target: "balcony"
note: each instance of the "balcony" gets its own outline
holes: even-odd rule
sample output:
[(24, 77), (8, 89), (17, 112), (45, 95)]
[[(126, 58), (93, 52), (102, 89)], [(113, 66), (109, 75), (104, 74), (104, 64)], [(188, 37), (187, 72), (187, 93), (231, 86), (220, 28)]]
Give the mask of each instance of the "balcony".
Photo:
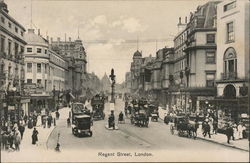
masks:
[(228, 72), (226, 73), (221, 73), (221, 79), (224, 80), (233, 80), (237, 79), (237, 72)]

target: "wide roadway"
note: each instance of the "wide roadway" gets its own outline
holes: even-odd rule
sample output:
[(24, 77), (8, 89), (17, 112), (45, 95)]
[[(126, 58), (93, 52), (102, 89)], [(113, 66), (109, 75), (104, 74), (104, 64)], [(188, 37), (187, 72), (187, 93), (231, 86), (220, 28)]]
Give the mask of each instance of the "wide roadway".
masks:
[[(210, 159), (216, 161), (246, 161), (249, 157), (248, 153), (243, 151), (212, 143), (197, 139), (196, 140), (184, 137), (179, 137), (177, 134), (171, 135), (168, 125), (164, 124), (162, 120), (155, 122), (150, 122), (148, 128), (144, 127), (140, 128), (131, 124), (129, 118), (125, 118), (126, 124), (117, 124), (118, 114), (124, 110), (124, 101), (117, 99), (115, 106), (115, 113), (116, 123), (120, 130), (109, 130), (104, 127), (107, 125), (108, 114), (110, 113), (109, 107), (109, 103), (105, 103), (105, 113), (106, 115), (105, 120), (94, 121), (93, 130), (93, 137), (82, 137), (80, 138), (73, 135), (71, 128), (67, 126), (66, 120), (69, 114), (69, 109), (63, 109), (61, 115), (60, 120), (57, 121), (57, 125), (51, 134), (48, 140), (47, 145), (49, 149), (54, 149), (58, 140), (58, 133), (60, 133), (59, 140), (62, 150), (74, 150), (78, 151), (91, 150), (107, 151), (111, 150), (146, 151), (157, 151), (165, 153), (166, 155), (176, 153), (181, 157), (203, 157), (207, 162)], [(178, 161), (183, 161), (179, 157)], [(188, 161), (184, 158), (185, 161)]]

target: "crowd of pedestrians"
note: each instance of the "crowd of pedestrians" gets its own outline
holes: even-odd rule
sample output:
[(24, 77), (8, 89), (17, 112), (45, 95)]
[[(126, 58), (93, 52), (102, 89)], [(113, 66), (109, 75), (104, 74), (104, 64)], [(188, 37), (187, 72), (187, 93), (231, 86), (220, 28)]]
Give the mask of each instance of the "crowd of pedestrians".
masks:
[[(1, 146), (1, 150), (10, 151), (19, 151), (20, 149), (20, 145), (22, 141), (24, 133), (26, 129), (33, 129), (33, 131), (31, 137), (31, 144), (35, 145), (38, 141), (38, 129), (37, 131), (36, 127), (51, 128), (52, 124), (56, 125), (55, 119), (50, 112), (46, 112), (46, 114), (44, 115), (34, 112), (29, 115), (30, 116), (25, 115), (20, 119), (20, 123), (18, 125), (18, 123), (14, 121), (10, 121), (10, 120), (6, 122), (2, 121), (0, 139)], [(59, 113), (57, 110), (56, 116), (58, 120), (59, 118)]]

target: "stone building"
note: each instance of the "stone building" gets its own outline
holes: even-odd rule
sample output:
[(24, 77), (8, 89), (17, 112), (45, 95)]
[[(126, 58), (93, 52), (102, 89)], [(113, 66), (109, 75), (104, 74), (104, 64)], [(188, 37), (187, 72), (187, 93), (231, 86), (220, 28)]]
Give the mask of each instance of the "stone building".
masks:
[(250, 51), (249, 47), (250, 43), (250, 1), (243, 1), (237, 0), (235, 1), (224, 1), (218, 4), (217, 9), (217, 55), (216, 59), (217, 67), (216, 81), (217, 87), (217, 99), (214, 101), (209, 101), (209, 103), (218, 105), (217, 106), (219, 122), (219, 127), (221, 128), (225, 125), (225, 121), (229, 120), (238, 122), (243, 120), (249, 118), (249, 71), (249, 65), (250, 61), (249, 59)]
[(24, 37), (25, 28), (12, 17), (9, 14), (7, 4), (0, 0), (0, 109), (1, 116), (0, 118), (4, 118), (5, 120), (10, 119), (17, 121), (22, 114), (28, 109), (29, 97), (25, 95), (23, 88), (24, 84), (24, 57), (23, 55), (24, 51), (24, 47), (26, 44)]
[(25, 88), (30, 92), (31, 100), (31, 111), (35, 110), (40, 112), (41, 108), (47, 108), (54, 109), (51, 107), (55, 107), (55, 105), (51, 105), (55, 100), (55, 95), (58, 101), (59, 92), (64, 92), (66, 84), (66, 76), (64, 75), (68, 73), (68, 63), (65, 58), (55, 52), (49, 48), (49, 44), (48, 40), (44, 39), (39, 33), (35, 35), (34, 29), (29, 29), (27, 34), (25, 34), (25, 40), (27, 43), (24, 53), (25, 55)]
[(80, 96), (82, 94), (84, 85), (83, 80), (83, 75), (85, 75), (87, 71), (86, 68), (87, 61), (86, 58), (86, 54), (85, 49), (82, 43), (82, 39), (81, 41), (79, 37), (74, 41), (72, 41), (70, 37), (69, 40), (61, 41), (60, 38), (57, 38), (57, 41), (53, 41), (52, 37), (50, 43), (51, 49), (55, 51), (67, 59), (68, 63), (68, 74), (66, 74), (67, 78), (66, 89), (67, 90), (71, 91), (76, 98)]
[(142, 62), (142, 53), (137, 50), (134, 54), (133, 57), (133, 63), (132, 61), (130, 69), (131, 73), (131, 91), (132, 91), (131, 93), (137, 94), (139, 91), (140, 75), (140, 70)]

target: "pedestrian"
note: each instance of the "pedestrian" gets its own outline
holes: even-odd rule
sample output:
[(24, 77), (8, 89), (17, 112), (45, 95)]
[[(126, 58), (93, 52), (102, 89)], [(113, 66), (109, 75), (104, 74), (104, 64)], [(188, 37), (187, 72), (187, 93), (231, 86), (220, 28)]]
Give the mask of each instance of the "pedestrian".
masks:
[(13, 147), (14, 141), (14, 130), (11, 130), (8, 136), (8, 143), (10, 148), (13, 149), (15, 148)]
[(18, 151), (20, 150), (21, 137), (19, 132), (15, 132), (14, 138), (15, 150)]
[(24, 125), (22, 123), (20, 124), (18, 129), (21, 135), (21, 139), (23, 139), (23, 136), (25, 129)]
[(237, 140), (238, 138), (238, 128), (236, 123), (234, 123), (233, 126), (233, 140)]
[(227, 123), (226, 126), (226, 131), (225, 131), (227, 138), (227, 143), (230, 144), (230, 140), (233, 135), (233, 129), (231, 125)]
[(238, 126), (238, 138), (241, 139), (243, 138), (243, 126), (241, 121)]
[(33, 128), (33, 125), (31, 117), (30, 117), (28, 121), (28, 128), (31, 129)]
[(37, 128), (34, 128), (32, 136), (32, 144), (36, 144), (36, 143), (38, 140), (38, 134), (39, 134), (37, 130), (35, 129)]
[(51, 126), (52, 120), (52, 116), (50, 114), (47, 119), (47, 125), (49, 129)]
[(35, 114), (33, 117), (33, 126), (36, 127), (37, 123), (37, 116)]
[(7, 150), (8, 142), (8, 135), (7, 131), (4, 131), (2, 137), (2, 148), (3, 150)]
[(210, 126), (207, 121), (206, 123), (205, 121), (203, 129), (203, 135), (205, 138), (208, 133), (209, 137), (210, 139), (211, 137), (210, 130)]
[(23, 120), (24, 118), (25, 125), (27, 123), (28, 117), (25, 113)]
[(213, 133), (216, 134), (217, 134), (218, 126), (218, 122), (215, 118), (214, 120), (213, 123)]

